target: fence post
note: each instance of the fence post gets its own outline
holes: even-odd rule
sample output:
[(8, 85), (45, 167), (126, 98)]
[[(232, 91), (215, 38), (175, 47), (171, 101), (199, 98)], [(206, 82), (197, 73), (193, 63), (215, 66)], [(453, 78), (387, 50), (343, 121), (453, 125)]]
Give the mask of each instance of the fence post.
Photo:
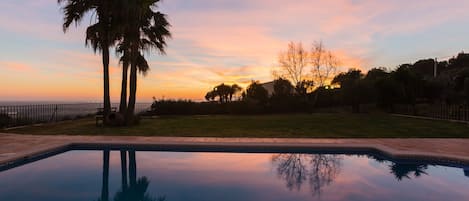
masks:
[(469, 121), (469, 109), (468, 111), (469, 108), (466, 104), (464, 107), (464, 121)]
[(443, 119), (443, 105), (444, 104), (440, 103), (439, 117), (439, 118)]
[(444, 119), (448, 119), (448, 105), (445, 105), (444, 108)]
[(58, 105), (55, 105), (55, 122), (57, 122), (57, 115), (58, 109)]

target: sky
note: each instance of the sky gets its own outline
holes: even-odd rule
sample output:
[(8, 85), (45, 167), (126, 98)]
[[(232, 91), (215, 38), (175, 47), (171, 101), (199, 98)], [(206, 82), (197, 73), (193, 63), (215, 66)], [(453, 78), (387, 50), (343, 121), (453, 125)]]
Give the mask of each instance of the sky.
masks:
[[(168, 42), (165, 56), (152, 51), (146, 54), (151, 70), (145, 77), (140, 76), (138, 86), (138, 102), (150, 101), (152, 97), (201, 100), (207, 92), (220, 83), (237, 83), (244, 87), (252, 80), (263, 82), (272, 81), (272, 69), (276, 67), (278, 54), (285, 49), (290, 41), (301, 42), (308, 49), (314, 41), (322, 41), (327, 48), (335, 53), (341, 60), (340, 71), (355, 68), (365, 71), (374, 67), (394, 68), (400, 64), (428, 58), (447, 58), (469, 48), (469, 11), (469, 1), (465, 0), (332, 0), (326, 1), (310, 0), (281, 1), (277, 0), (162, 0), (158, 9), (167, 15), (171, 24), (172, 38)], [(56, 0), (2, 0), (0, 16), (0, 101), (100, 101), (102, 96), (102, 58), (84, 45), (84, 31), (91, 21), (87, 18), (77, 27), (72, 27), (65, 35), (62, 29), (62, 13)], [(118, 102), (120, 91), (121, 69), (113, 50), (111, 65), (111, 99)]]

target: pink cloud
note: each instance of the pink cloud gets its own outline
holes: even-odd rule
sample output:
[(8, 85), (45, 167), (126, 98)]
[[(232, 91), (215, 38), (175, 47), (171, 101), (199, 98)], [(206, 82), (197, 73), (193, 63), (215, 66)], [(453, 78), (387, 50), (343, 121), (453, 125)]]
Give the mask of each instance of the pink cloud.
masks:
[(0, 66), (9, 70), (12, 71), (24, 73), (32, 73), (36, 72), (36, 69), (35, 69), (29, 65), (24, 63), (16, 62), (4, 62), (0, 61)]

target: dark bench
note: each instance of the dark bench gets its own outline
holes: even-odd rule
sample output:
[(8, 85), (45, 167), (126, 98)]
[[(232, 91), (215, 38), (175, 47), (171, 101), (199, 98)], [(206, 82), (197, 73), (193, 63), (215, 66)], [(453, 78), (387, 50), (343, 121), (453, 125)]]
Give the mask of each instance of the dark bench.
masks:
[[(96, 122), (96, 126), (99, 126), (104, 124), (104, 108), (97, 108), (97, 111), (95, 116)], [(111, 112), (115, 112), (117, 111), (117, 107), (111, 107)]]

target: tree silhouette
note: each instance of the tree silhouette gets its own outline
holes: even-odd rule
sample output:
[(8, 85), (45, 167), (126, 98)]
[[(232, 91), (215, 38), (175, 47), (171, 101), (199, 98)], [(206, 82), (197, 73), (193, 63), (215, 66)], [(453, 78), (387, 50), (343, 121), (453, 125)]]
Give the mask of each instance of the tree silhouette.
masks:
[(300, 104), (296, 100), (294, 96), (294, 88), (290, 82), (291, 81), (289, 81), (285, 79), (279, 78), (273, 81), (273, 92), (271, 97), (270, 98), (270, 105), (274, 111), (279, 112), (288, 112), (293, 110), (293, 108), (299, 108)]
[(375, 83), (377, 81), (382, 79), (386, 79), (389, 75), (385, 68), (381, 67), (382, 68), (373, 68), (369, 70), (364, 78), (366, 80), (371, 83)]
[[(317, 42), (314, 42), (311, 50), (310, 57), (312, 80), (319, 90), (323, 89), (326, 85), (329, 80), (335, 75), (338, 67), (340, 63), (339, 59), (330, 51), (326, 49), (321, 41)], [(314, 96), (312, 100), (312, 105), (315, 106), (318, 100), (320, 93), (314, 93)]]
[[(88, 13), (94, 12), (95, 19), (96, 23), (88, 27), (86, 31), (86, 37), (85, 44), (91, 46), (95, 52), (99, 51), (102, 53), (103, 71), (103, 86), (104, 116), (106, 117), (111, 111), (109, 83), (109, 48), (115, 43), (116, 35), (114, 32), (115, 24), (115, 15), (113, 15), (115, 8), (112, 0), (58, 0), (59, 4), (65, 3), (62, 8), (64, 16), (63, 30), (66, 32), (72, 23), (79, 24)], [(107, 121), (105, 117), (104, 122), (106, 125)]]
[(360, 70), (351, 69), (347, 72), (338, 74), (332, 81), (332, 84), (340, 84), (341, 88), (342, 99), (352, 106), (352, 112), (360, 112), (360, 104), (365, 96), (364, 92), (366, 92), (365, 87), (365, 83), (362, 81), (363, 75)]
[(376, 80), (374, 86), (376, 90), (376, 100), (378, 105), (383, 108), (390, 112), (394, 112), (394, 104), (398, 102), (399, 98), (402, 96), (402, 92), (399, 88), (399, 83), (395, 80), (392, 78), (390, 74), (388, 74), (385, 78)]
[(279, 69), (273, 71), (274, 76), (277, 77), (287, 79), (296, 85), (302, 81), (306, 77), (307, 69), (309, 62), (309, 52), (304, 49), (301, 42), (296, 43), (290, 42), (286, 51), (280, 53), (278, 57)]
[(295, 88), (295, 92), (301, 97), (306, 97), (308, 93), (308, 90), (311, 90), (314, 86), (314, 81), (310, 80), (302, 80), (302, 81), (296, 84)]
[(405, 178), (410, 179), (409, 173), (410, 175), (412, 172), (415, 177), (419, 177), (424, 174), (428, 174), (424, 171), (428, 168), (428, 164), (420, 164), (400, 163), (393, 163), (393, 164), (389, 166), (391, 170), (391, 172), (395, 177), (396, 179), (400, 181)]
[(207, 92), (205, 98), (208, 101), (212, 101), (217, 97), (219, 97), (219, 102), (222, 103), (227, 103), (228, 101), (232, 101), (233, 96), (237, 93), (241, 91), (242, 89), (239, 85), (235, 84), (231, 85), (227, 85), (223, 83), (222, 84), (215, 86), (212, 91)]
[(231, 86), (227, 85), (226, 85), (223, 83), (214, 88), (213, 93), (215, 93), (215, 95), (219, 97), (219, 99), (220, 103), (224, 103), (228, 102), (229, 99), (230, 101), (230, 94), (232, 93), (232, 89)]
[(292, 84), (288, 80), (280, 78), (279, 78), (275, 80), (274, 81), (274, 89), (273, 96), (276, 97), (288, 97), (292, 96), (294, 88)]
[(421, 96), (423, 91), (423, 85), (424, 81), (420, 75), (415, 73), (411, 68), (413, 67), (408, 64), (403, 64), (395, 71), (391, 75), (399, 84), (399, 88), (401, 92), (402, 96), (402, 101), (413, 106), (413, 113), (416, 114), (416, 106), (417, 98)]
[(314, 43), (310, 55), (310, 62), (312, 66), (311, 73), (312, 73), (313, 81), (320, 87), (325, 86), (327, 81), (331, 79), (335, 75), (338, 66), (340, 62), (336, 56), (332, 52), (327, 50), (321, 41)]
[(120, 103), (119, 107), (119, 111), (122, 115), (126, 115), (127, 105), (127, 94), (128, 78), (128, 74), (129, 66), (131, 61), (130, 54), (130, 43), (129, 45), (127, 40), (122, 40), (118, 45), (117, 49), (115, 50), (119, 53), (122, 54), (119, 61), (122, 65), (122, 71), (121, 90)]
[(246, 91), (245, 97), (246, 99), (250, 99), (258, 102), (258, 103), (263, 105), (264, 104), (268, 101), (268, 92), (259, 82), (253, 81), (252, 82), (248, 87)]
[[(137, 171), (136, 154), (134, 150), (129, 150), (129, 168), (127, 169), (126, 157), (127, 155), (125, 150), (121, 150), (121, 158), (122, 186), (120, 190), (116, 193), (114, 197), (114, 201), (162, 201), (167, 200), (165, 196), (154, 197), (147, 193), (148, 187), (150, 182), (147, 177), (141, 177), (137, 179)], [(129, 175), (129, 183), (127, 183), (127, 175)], [(127, 170), (130, 172), (127, 174)]]
[(286, 185), (289, 190), (294, 190), (292, 189), (300, 190), (304, 182), (308, 181), (312, 195), (320, 195), (322, 188), (331, 184), (339, 173), (340, 171), (342, 158), (340, 156), (317, 154), (276, 154), (272, 156), (272, 163), (276, 166), (277, 174), (280, 178), (286, 182)]
[(207, 101), (214, 101), (216, 97), (216, 92), (214, 91), (210, 91), (206, 93), (205, 98)]
[(149, 68), (148, 64), (145, 59), (142, 52), (144, 51), (148, 51), (154, 48), (160, 53), (165, 54), (166, 41), (171, 35), (168, 29), (170, 25), (166, 18), (166, 15), (153, 9), (157, 8), (157, 3), (161, 0), (122, 0), (125, 2), (123, 22), (124, 27), (122, 43), (125, 47), (124, 49), (129, 51), (130, 69), (129, 99), (126, 114), (126, 121), (127, 125), (135, 123), (134, 113), (136, 100), (137, 84), (137, 71), (145, 73)]
[(231, 84), (229, 96), (229, 100), (232, 101), (233, 95), (234, 95), (241, 91), (242, 89), (242, 87), (238, 86), (240, 85), (234, 84), (232, 86)]

